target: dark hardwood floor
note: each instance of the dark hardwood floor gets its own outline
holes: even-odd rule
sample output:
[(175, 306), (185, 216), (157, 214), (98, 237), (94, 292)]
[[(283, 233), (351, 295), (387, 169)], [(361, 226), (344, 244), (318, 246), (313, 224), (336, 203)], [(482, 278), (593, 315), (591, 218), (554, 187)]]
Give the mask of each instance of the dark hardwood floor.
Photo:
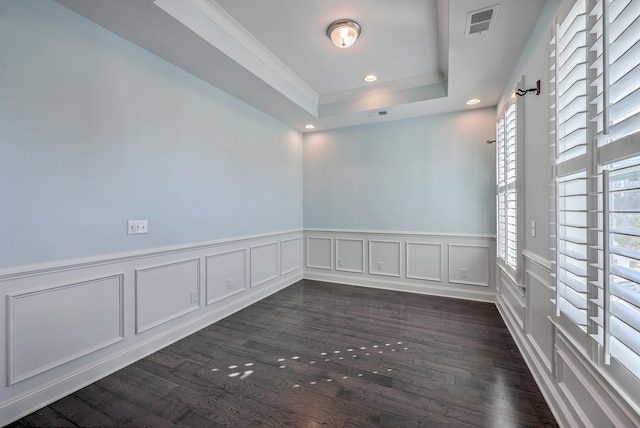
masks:
[(127, 367), (10, 425), (10, 427), (63, 426), (119, 427), (123, 426), (252, 427), (557, 427), (554, 419), (494, 305), (490, 304), (333, 284), (304, 280)]

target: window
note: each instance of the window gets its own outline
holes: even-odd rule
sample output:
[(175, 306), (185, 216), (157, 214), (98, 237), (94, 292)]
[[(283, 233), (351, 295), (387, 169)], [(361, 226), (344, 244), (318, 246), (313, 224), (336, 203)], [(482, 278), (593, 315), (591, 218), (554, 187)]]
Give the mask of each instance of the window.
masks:
[(588, 276), (587, 271), (588, 244), (587, 239), (588, 229), (587, 208), (589, 187), (586, 156), (587, 148), (587, 93), (586, 0), (580, 0), (575, 2), (564, 18), (556, 25), (554, 49), (552, 55), (555, 89), (555, 123), (556, 141), (555, 147), (556, 167), (556, 200), (557, 247), (556, 262), (557, 312), (563, 314), (585, 331), (587, 327)]
[(497, 144), (497, 255), (507, 272), (516, 278), (517, 262), (519, 252), (518, 248), (517, 195), (517, 178), (518, 174), (517, 167), (517, 102), (515, 92), (513, 92), (498, 119), (496, 128)]
[(640, 0), (575, 0), (558, 16), (552, 40), (552, 105), (555, 128), (553, 141), (556, 163), (555, 231), (556, 321), (591, 360), (619, 383), (628, 384), (628, 376), (640, 380), (640, 63)]

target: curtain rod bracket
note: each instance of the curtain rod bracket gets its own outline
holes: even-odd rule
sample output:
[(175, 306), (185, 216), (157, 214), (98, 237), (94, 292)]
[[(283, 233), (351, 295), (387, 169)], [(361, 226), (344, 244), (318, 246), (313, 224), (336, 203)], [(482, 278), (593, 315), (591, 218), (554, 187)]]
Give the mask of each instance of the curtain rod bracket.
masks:
[(516, 90), (516, 94), (519, 96), (523, 96), (527, 94), (528, 92), (532, 92), (535, 91), (536, 95), (539, 95), (541, 91), (540, 86), (541, 88), (541, 81), (537, 80), (535, 88), (527, 89), (528, 90), (518, 89)]

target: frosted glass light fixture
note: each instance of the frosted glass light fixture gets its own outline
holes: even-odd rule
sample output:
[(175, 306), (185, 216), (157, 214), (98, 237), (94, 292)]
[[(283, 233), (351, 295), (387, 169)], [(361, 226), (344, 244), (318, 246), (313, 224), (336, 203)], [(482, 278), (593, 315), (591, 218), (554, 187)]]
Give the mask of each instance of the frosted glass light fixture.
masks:
[(361, 32), (361, 26), (356, 22), (349, 19), (343, 19), (332, 22), (327, 29), (327, 35), (338, 48), (347, 48), (354, 44)]

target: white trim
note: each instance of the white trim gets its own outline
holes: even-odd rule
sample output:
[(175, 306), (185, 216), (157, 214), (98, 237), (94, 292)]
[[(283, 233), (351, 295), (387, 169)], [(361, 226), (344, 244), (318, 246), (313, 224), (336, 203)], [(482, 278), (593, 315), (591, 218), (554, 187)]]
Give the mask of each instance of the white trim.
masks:
[[(213, 1), (199, 0), (154, 0), (155, 5), (188, 28), (204, 40), (265, 82), (283, 94), (290, 100), (317, 118), (319, 94), (237, 22), (223, 9)], [(203, 16), (209, 21), (203, 26)]]
[[(204, 270), (205, 278), (204, 283), (205, 301), (205, 305), (208, 306), (221, 300), (223, 300), (242, 292), (246, 291), (247, 287), (247, 275), (246, 273), (248, 268), (247, 259), (247, 249), (243, 248), (209, 254), (204, 256)], [(242, 272), (243, 281), (242, 288), (238, 288), (237, 290), (233, 290), (229, 293), (222, 294), (216, 298), (209, 299), (208, 284), (210, 272), (209, 273), (208, 263), (210, 259), (234, 253), (242, 253), (243, 258), (242, 265), (243, 265)]]
[[(329, 270), (333, 270), (334, 248), (334, 242), (333, 244), (334, 239), (331, 237), (307, 236), (306, 239), (306, 252), (305, 250), (306, 258), (306, 267), (308, 268)], [(329, 262), (329, 266), (313, 265), (309, 263), (309, 242), (314, 239), (319, 240), (328, 240), (329, 242), (330, 249)]]
[[(284, 239), (280, 241), (280, 275), (286, 275), (296, 271), (302, 269), (302, 263), (297, 266), (287, 270), (283, 270), (283, 250), (284, 246), (283, 244), (296, 241), (300, 241), (300, 248), (302, 253), (303, 246), (303, 241), (302, 237), (296, 237), (289, 239)], [(301, 255), (300, 262), (302, 262), (302, 254)]]
[(435, 232), (424, 232), (381, 230), (351, 229), (311, 228), (305, 228), (304, 233), (311, 232), (343, 234), (355, 234), (378, 235), (410, 236), (431, 237), (471, 238), (490, 239), (496, 239), (496, 234), (475, 234), (457, 233)]
[(495, 293), (481, 288), (471, 289), (460, 289), (446, 288), (439, 285), (408, 283), (394, 277), (376, 278), (357, 276), (345, 275), (338, 273), (312, 272), (305, 272), (304, 277), (306, 279), (371, 288), (413, 293), (418, 294), (460, 299), (490, 303), (495, 303)]
[(552, 265), (551, 261), (529, 250), (523, 250), (522, 254), (525, 260), (525, 261), (529, 261), (537, 265), (537, 266), (550, 272), (552, 269)]
[[(395, 277), (401, 277), (402, 262), (402, 245), (401, 241), (380, 240), (376, 239), (369, 239), (368, 245), (369, 251), (369, 262), (368, 266), (370, 275), (375, 275)], [(376, 243), (387, 244), (393, 244), (397, 245), (397, 273), (389, 271), (374, 269), (372, 265), (373, 261), (371, 254), (372, 254), (374, 245), (372, 245)]]
[[(347, 272), (334, 267), (330, 269), (326, 267), (318, 268), (308, 267), (304, 268), (304, 277), (309, 279), (410, 292), (473, 300), (494, 302), (495, 292), (495, 237), (461, 236), (463, 235), (426, 234), (394, 235), (390, 232), (384, 234), (359, 232), (352, 231), (348, 235), (342, 230), (326, 230), (320, 231), (314, 229), (310, 231), (305, 230), (305, 238), (343, 239), (347, 237), (374, 242), (390, 242), (399, 246), (398, 273), (394, 272), (381, 275), (375, 269), (370, 274), (369, 269), (377, 267), (370, 255), (365, 254), (365, 261), (368, 260), (366, 272)], [(455, 283), (450, 282), (446, 276), (446, 271), (448, 263), (448, 251), (444, 251), (444, 245), (457, 245), (479, 247), (486, 250), (486, 255), (472, 254), (469, 259), (470, 263), (480, 263), (483, 269), (486, 263), (488, 280), (479, 285)], [(441, 248), (439, 261), (435, 259), (424, 261), (431, 264), (430, 270), (435, 271), (438, 267), (442, 277), (438, 280), (431, 278), (416, 278), (406, 266), (407, 257), (406, 253), (407, 243), (414, 243), (438, 246)], [(364, 251), (370, 251), (369, 244)]]
[(240, 243), (258, 240), (263, 238), (281, 236), (297, 233), (303, 233), (304, 229), (291, 229), (293, 230), (279, 231), (250, 235), (246, 235), (235, 238), (226, 238), (215, 240), (146, 249), (100, 256), (48, 262), (18, 266), (0, 270), (0, 282), (24, 277), (95, 266), (111, 264), (140, 259), (156, 257), (164, 255), (170, 255), (180, 252), (185, 252), (199, 250), (230, 243)]
[[(200, 277), (201, 267), (200, 258), (189, 258), (191, 259), (180, 260), (169, 263), (162, 264), (136, 269), (134, 273), (135, 293), (135, 333), (138, 334), (173, 320), (182, 316), (200, 309), (199, 299), (200, 291)], [(198, 303), (190, 305), (182, 311), (177, 312), (145, 325), (141, 325), (141, 318), (140, 309), (141, 305), (140, 280), (140, 275), (143, 273), (166, 268), (171, 266), (184, 265), (188, 264), (196, 261), (197, 279)]]
[[(443, 248), (443, 244), (441, 243), (415, 242), (411, 241), (405, 241), (405, 276), (410, 279), (417, 279), (422, 280), (442, 282)], [(411, 270), (409, 253), (410, 253), (409, 247), (413, 245), (420, 246), (427, 246), (438, 247), (439, 251), (438, 252), (439, 259), (438, 268), (438, 275), (435, 277), (424, 277), (417, 275), (410, 275)]]
[[(250, 288), (254, 288), (271, 281), (275, 279), (279, 276), (280, 268), (280, 258), (279, 256), (280, 252), (280, 248), (279, 241), (275, 241), (252, 246), (249, 249), (250, 279), (249, 283)], [(274, 268), (275, 274), (271, 276), (256, 282), (254, 282), (253, 273), (253, 261), (254, 257), (253, 252), (260, 248), (268, 247), (270, 246), (275, 246), (275, 264)]]
[[(336, 270), (340, 271), (358, 273), (364, 273), (366, 264), (365, 263), (365, 239), (342, 238), (336, 237), (335, 240), (335, 256), (336, 260), (334, 261), (336, 268)], [(358, 242), (362, 243), (361, 257), (362, 263), (362, 270), (352, 269), (346, 269), (339, 265), (340, 256), (339, 249), (339, 245), (338, 245), (340, 241)]]
[(451, 268), (452, 268), (451, 263), (451, 249), (456, 247), (461, 248), (482, 248), (487, 250), (487, 263), (489, 263), (489, 254), (490, 249), (489, 245), (465, 244), (447, 244), (448, 256), (448, 264), (447, 268), (448, 276), (448, 281), (451, 283), (479, 286), (488, 287), (491, 276), (487, 270), (487, 282), (471, 281), (467, 281), (460, 279), (451, 279), (452, 275)]
[[(89, 279), (67, 284), (40, 287), (16, 293), (9, 293), (6, 295), (7, 299), (7, 312), (6, 316), (7, 328), (6, 332), (7, 336), (7, 385), (11, 385), (27, 379), (84, 356), (118, 342), (124, 340), (124, 274), (116, 274), (103, 277)], [(16, 300), (35, 295), (53, 292), (60, 290), (84, 286), (109, 279), (118, 279), (119, 301), (118, 308), (119, 312), (118, 321), (118, 335), (58, 360), (49, 363), (20, 375), (16, 375), (16, 361), (15, 306)]]

